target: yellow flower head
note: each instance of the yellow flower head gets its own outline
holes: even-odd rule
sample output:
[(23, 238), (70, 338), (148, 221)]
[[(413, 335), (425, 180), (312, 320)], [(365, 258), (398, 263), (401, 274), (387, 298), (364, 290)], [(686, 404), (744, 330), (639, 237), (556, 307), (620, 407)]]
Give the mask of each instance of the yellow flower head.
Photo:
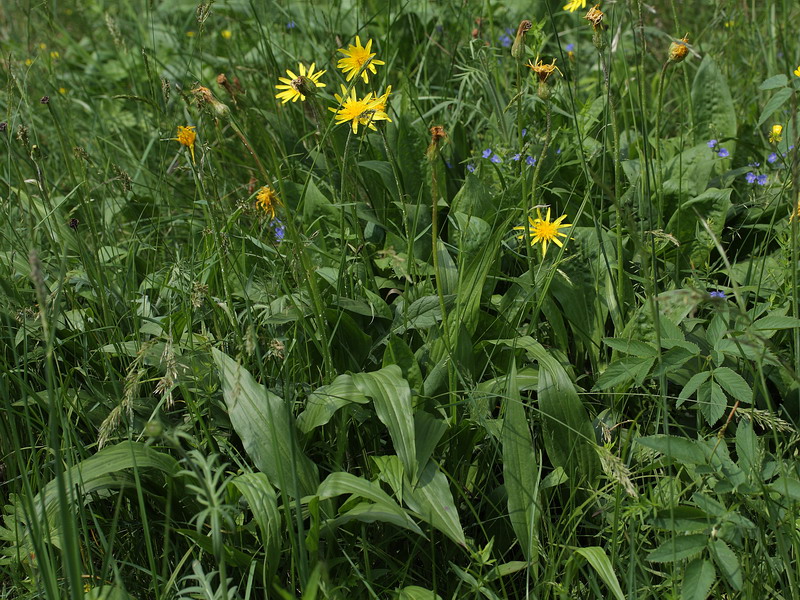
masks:
[(540, 60), (534, 65), (531, 60), (527, 66), (538, 76), (540, 82), (545, 82), (554, 71), (558, 71), (561, 75), (560, 69), (555, 65), (556, 59), (554, 58), (552, 63), (548, 65), (542, 63), (544, 62)]
[(800, 77), (800, 66), (798, 66), (797, 69), (794, 70), (793, 73), (795, 76)]
[(51, 59), (56, 60), (58, 60), (60, 57), (60, 53), (57, 51), (51, 51), (50, 54)]
[(393, 86), (389, 85), (386, 90), (385, 93), (380, 96), (376, 97), (376, 103), (374, 108), (380, 111), (385, 112), (389, 94), (390, 94)]
[(574, 12), (577, 10), (585, 8), (588, 0), (569, 0), (569, 2), (562, 8), (567, 11)]
[(231, 39), (232, 35), (232, 31), (227, 29), (225, 29), (220, 32), (221, 37), (222, 37), (227, 40)]
[(301, 62), (298, 66), (298, 75), (287, 69), (288, 78), (279, 77), (280, 85), (276, 85), (275, 88), (281, 90), (275, 97), (281, 99), (284, 104), (290, 100), (295, 103), (298, 100), (305, 101), (307, 95), (313, 95), (316, 91), (316, 87), (324, 87), (327, 85), (319, 81), (320, 77), (327, 71), (320, 71), (314, 72), (316, 63), (312, 63), (308, 69)]
[[(537, 208), (537, 213), (538, 217), (535, 219), (529, 217), (527, 227), (531, 245), (534, 246), (541, 242), (542, 250), (542, 256), (544, 257), (546, 252), (548, 243), (553, 242), (559, 247), (563, 246), (562, 240), (559, 239), (559, 236), (566, 238), (568, 234), (558, 231), (563, 228), (571, 227), (573, 225), (563, 222), (567, 215), (562, 215), (554, 221), (550, 221), (551, 213), (550, 209), (548, 206), (546, 218), (542, 218), (541, 210)], [(518, 226), (513, 228), (523, 232), (516, 238), (520, 240), (524, 240), (526, 226)]]
[(276, 215), (276, 207), (281, 204), (276, 192), (268, 184), (259, 189), (256, 195), (256, 207), (264, 211), (269, 216), (271, 220), (274, 220)]
[(338, 51), (345, 55), (345, 58), (340, 59), (337, 64), (337, 68), (341, 69), (343, 73), (347, 75), (346, 81), (351, 81), (360, 71), (363, 82), (368, 83), (368, 71), (376, 75), (375, 65), (384, 65), (385, 62), (373, 58), (376, 54), (371, 52), (372, 39), (368, 40), (366, 47), (362, 47), (359, 36), (356, 36), (356, 45), (349, 45), (347, 50), (339, 49)]
[(797, 205), (795, 209), (790, 215), (789, 222), (791, 223), (796, 217), (799, 221), (800, 219), (800, 200), (798, 200)]
[(668, 56), (669, 62), (678, 63), (683, 61), (688, 54), (688, 32), (685, 36), (676, 42), (672, 42), (669, 47)]
[(383, 109), (390, 90), (378, 98), (374, 98), (371, 92), (362, 99), (357, 99), (355, 90), (351, 89), (348, 97), (347, 90), (343, 84), (341, 90), (341, 96), (335, 93), (334, 97), (340, 105), (339, 109), (329, 108), (335, 115), (336, 124), (341, 124), (347, 122), (351, 123), (353, 134), (357, 133), (358, 125), (364, 125), (372, 130), (376, 130), (375, 121), (383, 120), (392, 121)]
[(602, 23), (604, 16), (605, 16), (603, 12), (599, 10), (599, 4), (591, 8), (584, 17), (587, 20), (591, 23), (594, 30), (602, 27)]
[(771, 129), (769, 136), (770, 143), (779, 143), (782, 139), (782, 134), (783, 126), (779, 124), (774, 124)]
[(177, 126), (177, 136), (170, 139), (177, 141), (182, 145), (188, 147), (190, 150), (193, 163), (195, 162), (194, 148), (196, 137), (195, 126)]

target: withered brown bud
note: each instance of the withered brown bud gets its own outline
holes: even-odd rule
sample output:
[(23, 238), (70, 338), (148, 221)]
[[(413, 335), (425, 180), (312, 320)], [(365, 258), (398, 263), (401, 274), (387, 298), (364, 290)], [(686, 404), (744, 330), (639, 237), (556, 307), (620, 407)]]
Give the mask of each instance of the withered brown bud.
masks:
[(532, 22), (526, 19), (520, 22), (512, 47), (511, 52), (512, 55), (515, 59), (520, 60), (524, 58), (525, 54), (525, 36), (532, 26)]

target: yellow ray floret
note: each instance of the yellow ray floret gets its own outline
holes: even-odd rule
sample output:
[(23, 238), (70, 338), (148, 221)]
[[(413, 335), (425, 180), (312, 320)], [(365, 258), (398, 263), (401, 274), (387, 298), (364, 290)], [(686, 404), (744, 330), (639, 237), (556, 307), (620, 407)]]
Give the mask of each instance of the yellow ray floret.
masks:
[(576, 10), (585, 8), (588, 0), (570, 0), (562, 9), (572, 12), (576, 11)]
[(190, 149), (191, 157), (194, 164), (195, 160), (195, 156), (194, 149), (196, 137), (195, 126), (177, 126), (177, 133), (175, 138), (171, 138), (171, 140), (177, 141), (182, 145)]
[[(553, 221), (550, 220), (551, 214), (550, 208), (547, 209), (546, 218), (542, 218), (541, 210), (537, 208), (537, 213), (538, 217), (536, 219), (529, 217), (527, 227), (531, 245), (534, 246), (540, 243), (542, 247), (542, 256), (544, 257), (546, 252), (548, 243), (553, 242), (559, 247), (563, 246), (562, 240), (558, 236), (566, 238), (568, 234), (558, 231), (563, 228), (571, 227), (573, 225), (563, 222), (567, 215), (563, 215)], [(523, 231), (517, 238), (524, 241), (526, 225), (514, 227), (514, 230)]]
[(344, 54), (345, 58), (340, 59), (337, 64), (337, 68), (341, 69), (343, 73), (347, 75), (346, 81), (350, 82), (360, 71), (363, 82), (368, 83), (368, 71), (376, 75), (375, 65), (384, 65), (386, 62), (373, 58), (377, 53), (371, 53), (372, 39), (368, 40), (366, 47), (362, 46), (359, 36), (356, 36), (356, 45), (349, 45), (347, 49), (339, 49), (338, 52)]
[(268, 184), (260, 188), (256, 195), (256, 207), (262, 210), (272, 220), (274, 220), (276, 215), (276, 207), (281, 204), (276, 192)]
[(318, 87), (323, 87), (327, 86), (318, 79), (327, 71), (319, 71), (315, 72), (315, 63), (312, 63), (307, 69), (301, 62), (298, 66), (299, 75), (287, 69), (286, 73), (290, 78), (279, 77), (280, 84), (275, 86), (275, 88), (282, 91), (276, 94), (276, 98), (281, 99), (284, 104), (289, 101), (296, 102), (298, 99), (302, 101), (306, 101), (306, 94), (313, 94), (313, 90)]
[(358, 124), (364, 125), (372, 130), (376, 130), (374, 122), (382, 120), (391, 121), (384, 109), (389, 90), (381, 97), (375, 98), (371, 92), (361, 99), (357, 98), (355, 90), (351, 88), (349, 96), (346, 87), (341, 85), (341, 95), (335, 93), (334, 97), (341, 107), (337, 109), (329, 108), (335, 115), (336, 124), (350, 122), (354, 134), (358, 132)]

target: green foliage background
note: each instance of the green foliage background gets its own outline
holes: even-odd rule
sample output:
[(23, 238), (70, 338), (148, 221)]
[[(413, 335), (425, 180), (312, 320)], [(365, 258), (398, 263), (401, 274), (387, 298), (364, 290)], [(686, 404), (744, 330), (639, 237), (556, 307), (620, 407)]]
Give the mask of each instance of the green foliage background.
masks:
[[(604, 25), (597, 30), (559, 2), (423, 1), (244, 2), (12, 0), (1, 11), (0, 196), (0, 592), (4, 598), (683, 598), (797, 598), (800, 382), (799, 237), (798, 172), (799, 9), (794, 2), (603, 3)], [(391, 84), (386, 121), (356, 134), (331, 122), (341, 84), (381, 95)], [(275, 97), (277, 78), (312, 62), (326, 71), (316, 97), (283, 105)], [(357, 34), (385, 63), (369, 81), (345, 81), (335, 63)], [(539, 211), (570, 224), (544, 254), (518, 226)], [(255, 207), (255, 194), (266, 184), (281, 198), (276, 221)], [(555, 59), (559, 70), (541, 85), (524, 63)], [(175, 138), (178, 125), (196, 127), (195, 159)], [(521, 19), (533, 21), (521, 54), (512, 58), (511, 45)], [(687, 59), (668, 58), (688, 30)], [(445, 139), (431, 139), (432, 126), (444, 127)]]

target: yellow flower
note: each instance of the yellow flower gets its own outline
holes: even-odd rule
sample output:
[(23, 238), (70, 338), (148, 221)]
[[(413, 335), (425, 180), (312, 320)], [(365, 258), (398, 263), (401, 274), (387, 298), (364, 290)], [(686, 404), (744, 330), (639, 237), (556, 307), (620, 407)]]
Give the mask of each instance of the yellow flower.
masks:
[(195, 32), (193, 31), (187, 31), (186, 34), (187, 37), (192, 38), (195, 36)]
[(385, 62), (373, 58), (376, 54), (371, 52), (372, 39), (368, 40), (366, 47), (362, 47), (359, 36), (356, 36), (356, 45), (349, 45), (347, 50), (339, 49), (338, 51), (345, 55), (337, 64), (337, 68), (341, 69), (344, 74), (347, 74), (346, 81), (351, 81), (360, 71), (363, 82), (368, 83), (368, 71), (374, 74), (378, 73), (377, 72), (374, 65), (384, 65)]
[(51, 59), (56, 60), (60, 58), (60, 55), (58, 51), (51, 51), (50, 54)]
[(171, 140), (177, 141), (184, 146), (188, 147), (190, 150), (193, 163), (195, 162), (194, 148), (196, 137), (195, 126), (178, 126), (177, 131), (177, 136)]
[(538, 77), (540, 82), (545, 82), (554, 71), (558, 71), (561, 75), (560, 69), (555, 65), (556, 59), (554, 58), (552, 63), (548, 65), (544, 64), (540, 59), (535, 65), (530, 60), (527, 67), (532, 69), (532, 70)]
[(48, 46), (44, 43), (40, 43), (39, 46), (39, 47), (41, 50), (45, 50), (47, 47)]
[(27, 66), (31, 66), (33, 63), (32, 59), (29, 58), (25, 60), (25, 65)]
[(571, 12), (575, 12), (576, 10), (585, 8), (588, 0), (570, 0), (563, 8), (563, 9)]
[(679, 63), (683, 61), (688, 54), (688, 32), (685, 36), (676, 42), (671, 43), (668, 50), (668, 61), (675, 63)]
[(392, 87), (390, 84), (383, 95), (377, 97), (376, 100), (375, 109), (380, 111), (385, 112), (389, 94), (391, 93)]
[(221, 38), (222, 37), (227, 40), (231, 39), (232, 35), (232, 31), (227, 29), (220, 31)]
[(381, 120), (392, 121), (381, 107), (381, 99), (388, 95), (389, 91), (383, 96), (375, 99), (370, 91), (363, 99), (357, 99), (355, 90), (351, 89), (348, 97), (347, 90), (343, 84), (341, 90), (341, 96), (335, 93), (334, 97), (340, 105), (340, 109), (329, 108), (335, 115), (336, 124), (340, 124), (350, 121), (353, 133), (357, 133), (358, 125), (364, 125), (373, 130), (377, 130), (373, 122)]
[(800, 66), (798, 66), (797, 69), (794, 70), (793, 73), (795, 76), (800, 77)]
[(281, 204), (276, 192), (269, 185), (265, 185), (256, 193), (256, 207), (261, 209), (269, 216), (271, 220), (274, 220), (276, 215), (276, 207)]
[(287, 69), (288, 78), (278, 77), (282, 85), (276, 85), (275, 88), (281, 90), (275, 97), (281, 99), (284, 104), (290, 100), (295, 103), (298, 99), (305, 101), (307, 95), (312, 95), (315, 91), (316, 87), (324, 87), (327, 85), (318, 80), (326, 71), (320, 71), (314, 72), (315, 66), (313, 62), (308, 69), (301, 62), (298, 66), (299, 76)]
[(800, 220), (800, 200), (798, 200), (796, 208), (790, 215), (789, 221), (790, 223), (796, 218)]
[[(542, 218), (541, 211), (537, 207), (537, 213), (538, 217), (534, 219), (529, 216), (528, 233), (532, 247), (541, 242), (542, 250), (542, 255), (544, 258), (548, 242), (553, 242), (559, 247), (563, 246), (562, 241), (557, 236), (567, 237), (567, 234), (559, 231), (559, 229), (573, 226), (568, 223), (562, 223), (566, 216), (565, 214), (553, 221), (550, 220), (551, 212), (548, 207), (546, 218)], [(523, 232), (516, 238), (520, 240), (525, 240), (525, 231), (526, 226), (518, 226), (513, 228)]]
[(769, 141), (772, 143), (779, 143), (782, 139), (782, 133), (783, 127), (779, 124), (774, 124), (771, 129), (769, 136)]
[(58, 90), (59, 93), (63, 95), (67, 94), (68, 90), (66, 88), (62, 87), (61, 86)]

